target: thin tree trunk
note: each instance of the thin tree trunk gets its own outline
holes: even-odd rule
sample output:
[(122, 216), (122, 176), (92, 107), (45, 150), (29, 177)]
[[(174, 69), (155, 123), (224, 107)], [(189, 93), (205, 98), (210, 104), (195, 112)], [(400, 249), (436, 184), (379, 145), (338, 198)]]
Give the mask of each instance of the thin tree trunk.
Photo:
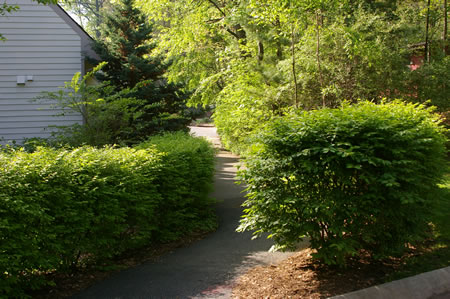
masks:
[(262, 62), (264, 58), (264, 45), (262, 41), (258, 41), (258, 62)]
[(424, 58), (426, 62), (429, 62), (429, 56), (430, 58), (429, 51), (429, 26), (430, 8), (430, 4), (431, 0), (428, 0), (427, 6), (427, 10), (426, 27), (426, 33), (424, 55), (425, 56)]
[(298, 90), (297, 81), (296, 68), (295, 49), (295, 32), (294, 25), (292, 25), (291, 39), (292, 39), (291, 45), (292, 49), (291, 48), (292, 54), (292, 69), (294, 84), (294, 103), (296, 108), (298, 108)]
[(96, 19), (96, 26), (95, 30), (97, 39), (101, 38), (100, 37), (100, 29), (99, 31), (100, 25), (100, 5), (99, 0), (95, 0)]
[(323, 85), (323, 78), (321, 69), (320, 52), (320, 26), (321, 28), (320, 14), (319, 16), (320, 9), (317, 13), (316, 11), (317, 25), (317, 43), (316, 54), (318, 70), (320, 83), (322, 98), (322, 104), (324, 108), (326, 106), (324, 93), (323, 95), (322, 93)]
[[(443, 49), (444, 57), (447, 56), (447, 50), (448, 52), (447, 43), (447, 0), (444, 0), (444, 21), (443, 40)], [(447, 94), (446, 89), (447, 91), (447, 84), (444, 80), (443, 84), (442, 89), (443, 87), (444, 94)]]
[(236, 37), (241, 48), (241, 56), (244, 58), (250, 57), (251, 55), (251, 53), (250, 53), (245, 49), (247, 45), (247, 37), (246, 32), (243, 27), (239, 24), (237, 24), (233, 26), (233, 28), (235, 31)]
[[(237, 24), (231, 27), (233, 28), (231, 29), (225, 26), (225, 30), (236, 38), (240, 46), (246, 46), (247, 44), (247, 39), (246, 32), (243, 27), (239, 24)], [(223, 9), (213, 0), (208, 0), (209, 3), (213, 6), (221, 13), (223, 17), (226, 17), (227, 15)], [(242, 57), (245, 58), (249, 57), (252, 55), (245, 50), (241, 50)]]
[(277, 28), (276, 33), (277, 31), (277, 37), (276, 46), (277, 48), (276, 53), (278, 60), (282, 60), (283, 58), (282, 48), (281, 41), (281, 26), (280, 21), (278, 15), (276, 19), (276, 24), (275, 24)]
[(447, 32), (448, 28), (447, 19), (448, 18), (447, 13), (447, 0), (444, 0), (444, 22), (443, 39), (443, 51), (445, 56), (447, 56)]

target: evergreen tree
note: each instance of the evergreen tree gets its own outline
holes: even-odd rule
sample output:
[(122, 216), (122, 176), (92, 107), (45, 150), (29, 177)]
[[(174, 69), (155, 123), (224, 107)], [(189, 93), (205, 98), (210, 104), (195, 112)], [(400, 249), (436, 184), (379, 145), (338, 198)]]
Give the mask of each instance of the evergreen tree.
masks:
[(166, 130), (178, 130), (184, 128), (190, 120), (182, 115), (185, 108), (183, 94), (178, 86), (167, 82), (163, 76), (168, 67), (163, 61), (163, 57), (152, 55), (152, 50), (157, 46), (152, 36), (152, 26), (140, 10), (134, 7), (134, 0), (122, 0), (114, 6), (113, 10), (102, 17), (102, 24), (100, 28), (100, 39), (95, 42), (93, 48), (102, 60), (109, 63), (102, 69), (102, 73), (98, 75), (98, 79), (103, 82), (107, 81), (114, 87), (115, 91), (132, 98), (143, 100), (143, 104), (138, 108), (142, 115), (131, 124), (134, 128), (134, 134), (131, 138), (135, 139)]

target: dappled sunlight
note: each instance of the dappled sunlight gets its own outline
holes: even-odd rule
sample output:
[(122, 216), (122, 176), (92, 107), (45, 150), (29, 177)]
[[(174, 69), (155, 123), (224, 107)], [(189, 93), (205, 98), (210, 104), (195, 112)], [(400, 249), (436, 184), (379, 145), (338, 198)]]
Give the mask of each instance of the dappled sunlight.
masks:
[(237, 158), (232, 156), (227, 155), (222, 152), (221, 152), (217, 155), (216, 160), (216, 170), (215, 168), (216, 178), (219, 180), (237, 180), (236, 173), (236, 166), (238, 166), (239, 162)]

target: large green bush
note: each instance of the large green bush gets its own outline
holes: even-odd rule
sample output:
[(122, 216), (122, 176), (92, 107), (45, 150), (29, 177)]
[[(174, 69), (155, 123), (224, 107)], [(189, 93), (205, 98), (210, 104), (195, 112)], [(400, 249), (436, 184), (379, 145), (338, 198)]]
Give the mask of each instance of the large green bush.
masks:
[(311, 247), (318, 250), (315, 257), (329, 264), (345, 264), (346, 258), (357, 254), (364, 250), (376, 258), (400, 253), (407, 243), (416, 240), (426, 228), (428, 207), (433, 198), (433, 194), (445, 168), (445, 138), (437, 117), (426, 107), (396, 102), (377, 105), (369, 102), (362, 102), (353, 106), (345, 105), (338, 109), (323, 109), (291, 115), (273, 121), (260, 136), (260, 143), (254, 146), (252, 154), (246, 161), (247, 168), (241, 174), (248, 187), (245, 215), (240, 226), (239, 230), (255, 230), (257, 235), (268, 231), (280, 249), (292, 247), (305, 236), (309, 238)]
[(16, 150), (0, 152), (0, 296), (15, 296), (22, 293), (24, 288), (37, 288), (46, 283), (44, 273), (59, 271), (72, 271), (77, 268), (105, 260), (126, 250), (155, 242), (163, 242), (195, 229), (211, 229), (214, 224), (214, 214), (210, 206), (212, 202), (207, 195), (211, 184), (213, 172), (213, 151), (207, 141), (182, 134), (159, 137), (137, 148), (104, 148), (82, 147), (70, 150), (39, 147), (32, 153)]
[(214, 170), (214, 150), (206, 140), (197, 138), (192, 138), (188, 134), (181, 132), (176, 133), (168, 133), (164, 135), (152, 137), (145, 142), (136, 147), (139, 148), (147, 148), (153, 146), (159, 151), (166, 153), (162, 158), (163, 165), (158, 178), (158, 191), (164, 199), (158, 210), (162, 217), (160, 217), (159, 230), (161, 239), (170, 239), (176, 237), (180, 234), (192, 230), (212, 230), (217, 224), (214, 215), (209, 208), (213, 202), (208, 195), (212, 188), (212, 181)]

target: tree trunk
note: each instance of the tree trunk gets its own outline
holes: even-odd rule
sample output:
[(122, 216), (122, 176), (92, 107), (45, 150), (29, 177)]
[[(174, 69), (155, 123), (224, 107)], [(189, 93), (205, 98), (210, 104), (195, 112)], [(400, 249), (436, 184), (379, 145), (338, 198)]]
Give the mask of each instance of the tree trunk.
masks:
[(263, 61), (264, 57), (264, 45), (262, 41), (258, 41), (258, 61), (261, 62)]
[[(233, 28), (235, 31), (236, 37), (240, 46), (244, 46), (244, 48), (247, 44), (247, 39), (246, 32), (243, 27), (239, 24), (236, 24)], [(245, 49), (241, 49), (241, 56), (244, 58), (250, 57), (252, 55)]]
[(447, 32), (448, 28), (447, 19), (448, 18), (447, 13), (448, 15), (447, 8), (447, 0), (444, 0), (444, 21), (443, 38), (443, 48), (444, 56), (447, 56), (448, 47), (447, 46)]
[(292, 25), (291, 40), (292, 40), (291, 44), (292, 50), (291, 48), (292, 54), (292, 69), (294, 84), (294, 103), (296, 108), (298, 108), (298, 91), (296, 69), (295, 49), (295, 32), (294, 25)]
[(322, 97), (322, 106), (324, 107), (326, 106), (324, 93), (323, 95), (322, 93), (323, 85), (323, 78), (321, 69), (320, 52), (320, 28), (322, 24), (321, 16), (320, 13), (320, 9), (317, 13), (316, 11), (317, 25), (317, 43), (316, 54), (318, 71)]
[(99, 0), (95, 0), (95, 4), (96, 14), (96, 28), (95, 28), (97, 40), (98, 39), (100, 38), (100, 33), (99, 29), (100, 25), (100, 19), (99, 15), (100, 7)]
[(424, 58), (427, 63), (429, 62), (430, 55), (429, 54), (429, 26), (430, 8), (430, 4), (431, 0), (428, 0), (427, 7), (426, 27), (426, 34), (424, 52)]
[(283, 58), (282, 48), (281, 41), (281, 26), (280, 21), (278, 16), (277, 17), (276, 19), (277, 35), (276, 47), (277, 47), (276, 53), (278, 60), (282, 60)]

